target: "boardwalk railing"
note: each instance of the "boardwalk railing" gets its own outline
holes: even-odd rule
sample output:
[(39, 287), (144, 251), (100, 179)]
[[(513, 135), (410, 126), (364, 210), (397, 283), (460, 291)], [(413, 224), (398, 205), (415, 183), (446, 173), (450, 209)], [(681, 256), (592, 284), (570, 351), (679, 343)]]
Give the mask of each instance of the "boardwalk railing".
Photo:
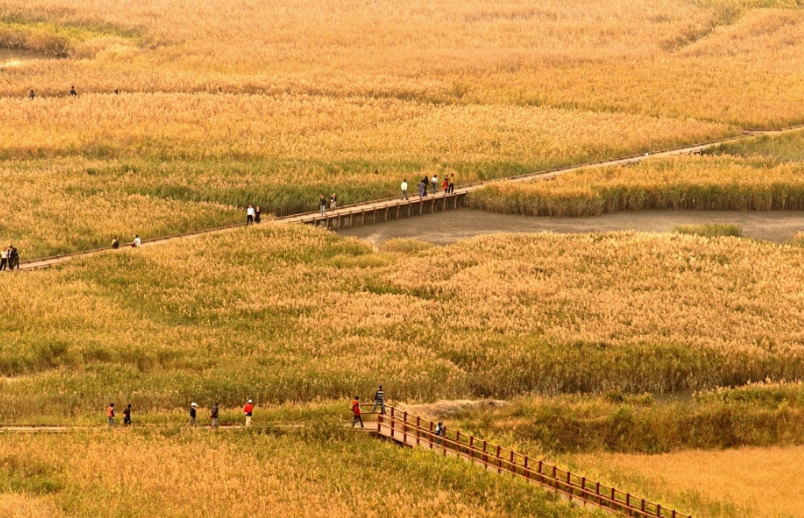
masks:
[(555, 492), (575, 502), (592, 505), (607, 511), (623, 516), (645, 518), (693, 518), (672, 509), (667, 509), (658, 504), (591, 480), (543, 461), (529, 457), (456, 430), (445, 429), (444, 436), (437, 435), (435, 422), (403, 412), (389, 406), (387, 415), (377, 415), (377, 433), (407, 446), (431, 449), (444, 456), (455, 456), (482, 466), (488, 470), (521, 478)]

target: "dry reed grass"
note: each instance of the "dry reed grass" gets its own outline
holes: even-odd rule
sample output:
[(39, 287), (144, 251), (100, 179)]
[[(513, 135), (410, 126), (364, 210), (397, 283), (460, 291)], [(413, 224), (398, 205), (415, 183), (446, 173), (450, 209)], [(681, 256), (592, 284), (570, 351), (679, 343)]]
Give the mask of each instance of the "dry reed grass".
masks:
[(584, 170), (560, 176), (553, 180), (522, 183), (496, 183), (472, 194), (471, 203), (473, 207), (497, 212), (544, 216), (588, 216), (624, 211), (653, 210), (800, 210), (804, 208), (804, 170), (800, 161), (776, 163), (769, 163), (766, 158), (741, 158), (725, 156), (709, 156), (695, 157), (684, 156), (646, 161), (637, 165)]
[(735, 1), (690, 2), (615, 0), (567, 3), (555, 0), (490, 2), (479, 0), (461, 3), (409, 1), (390, 4), (350, 4), (337, 0), (328, 1), (167, 3), (161, 0), (105, 6), (101, 11), (91, 0), (78, 0), (66, 8), (61, 0), (6, 1), (3, 5), (10, 31), (24, 39), (34, 34), (65, 38), (71, 55), (93, 58), (27, 64), (0, 80), (0, 92), (18, 96), (32, 86), (47, 95), (66, 93), (68, 81), (80, 84), (84, 91), (210, 92), (222, 87), (230, 93), (292, 93), (394, 97), (432, 101), (531, 104), (718, 120), (748, 125), (783, 125), (803, 119), (801, 58), (796, 49), (802, 39), (802, 14), (793, 2), (757, 2)]
[(478, 238), (444, 248), (384, 253), (356, 240), (339, 238), (321, 230), (267, 224), (263, 227), (79, 260), (54, 270), (0, 277), (0, 291), (6, 294), (0, 313), (0, 368), (5, 375), (28, 375), (0, 390), (0, 414), (10, 417), (49, 413), (59, 414), (101, 408), (110, 399), (128, 399), (141, 408), (173, 409), (205, 396), (233, 406), (252, 394), (261, 401), (301, 401), (366, 394), (381, 381), (392, 399), (437, 400), (511, 396), (530, 392), (553, 393), (588, 391), (662, 392), (741, 384), (751, 379), (804, 377), (800, 333), (804, 310), (798, 288), (804, 281), (802, 249), (731, 238), (639, 234), (500, 236)]
[(689, 508), (703, 518), (718, 518), (750, 516), (761, 516), (769, 518), (798, 518), (804, 516), (800, 482), (804, 474), (804, 446), (782, 448), (748, 448), (720, 451), (690, 451), (652, 456), (611, 454), (578, 455), (565, 459), (586, 470), (590, 477), (599, 475), (618, 484), (625, 484), (651, 498), (664, 498)]
[(586, 514), (559, 503), (538, 489), (481, 470), (455, 460), (434, 459), (431, 452), (411, 452), (345, 431), (340, 423), (328, 441), (291, 435), (251, 434), (171, 429), (158, 433), (117, 430), (112, 433), (71, 434), (64, 436), (10, 436), (0, 443), (0, 460), (9, 462), (41, 465), (40, 471), (59, 483), (59, 488), (41, 497), (7, 496), (6, 501), (17, 501), (33, 511), (18, 516), (37, 517), (39, 503), (67, 516), (100, 517), (158, 516), (173, 517), (228, 516), (302, 516), (306, 517), (431, 516), (525, 517), (534, 515), (567, 518)]

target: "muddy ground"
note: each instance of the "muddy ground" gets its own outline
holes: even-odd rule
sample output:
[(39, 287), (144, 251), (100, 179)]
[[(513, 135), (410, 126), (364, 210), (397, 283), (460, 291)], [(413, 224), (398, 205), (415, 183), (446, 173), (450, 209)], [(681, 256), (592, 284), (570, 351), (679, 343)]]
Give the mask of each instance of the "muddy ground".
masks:
[(671, 232), (674, 226), (688, 224), (721, 223), (737, 224), (743, 228), (743, 237), (756, 238), (777, 242), (784, 242), (800, 231), (804, 230), (804, 212), (798, 211), (745, 212), (731, 211), (652, 211), (620, 213), (589, 217), (564, 218), (537, 217), (499, 214), (476, 210), (462, 209), (397, 220), (339, 231), (341, 235), (355, 236), (377, 244), (395, 238), (414, 238), (444, 245), (479, 235), (499, 233), (529, 233), (545, 231), (564, 233), (600, 232), (622, 230), (632, 230), (644, 232)]

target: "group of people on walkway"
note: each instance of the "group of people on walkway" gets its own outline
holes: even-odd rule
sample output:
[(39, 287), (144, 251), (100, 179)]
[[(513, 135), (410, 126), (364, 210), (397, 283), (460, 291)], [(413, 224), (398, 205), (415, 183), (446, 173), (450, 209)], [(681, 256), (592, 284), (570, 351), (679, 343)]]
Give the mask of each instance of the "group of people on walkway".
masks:
[(325, 216), (326, 214), (327, 204), (331, 210), (335, 210), (337, 207), (337, 193), (332, 193), (329, 198), (329, 199), (323, 194), (320, 195), (319, 200), (320, 215)]
[[(439, 184), (439, 179), (437, 174), (433, 174), (432, 178), (424, 177), (417, 183), (418, 194), (420, 198), (427, 197), (428, 185), (433, 195), (438, 192)], [(445, 176), (440, 186), (444, 193), (449, 194), (454, 193), (455, 178), (455, 174), (445, 175)], [(408, 189), (408, 184), (407, 179), (404, 179), (401, 184), (401, 200), (409, 200)]]
[[(142, 241), (137, 233), (134, 238), (130, 245), (131, 247), (138, 248), (142, 245)], [(118, 249), (120, 246), (120, 241), (118, 237), (119, 236), (115, 236), (111, 243), (111, 249)]]
[[(210, 424), (210, 428), (215, 429), (219, 428), (219, 402), (216, 401), (209, 411)], [(254, 408), (253, 400), (249, 399), (243, 408), (245, 420), (245, 427), (251, 427)], [(196, 427), (197, 423), (197, 412), (198, 406), (196, 402), (192, 402), (189, 411), (189, 418), (188, 427)], [(107, 408), (107, 424), (110, 428), (116, 426), (115, 415), (115, 406), (112, 401)], [(132, 405), (128, 404), (123, 412), (124, 416), (123, 426), (128, 426), (132, 424), (131, 416), (132, 410)]]
[[(378, 407), (380, 408), (382, 416), (386, 414), (385, 399), (385, 394), (382, 385), (379, 386), (374, 396), (374, 404), (370, 413), (375, 413)], [(351, 403), (351, 407), (353, 418), (352, 427), (354, 427), (358, 422), (363, 429), (364, 425), (362, 418), (362, 414), (360, 404), (360, 398), (356, 395)]]
[(257, 224), (261, 223), (261, 210), (259, 206), (254, 207), (249, 203), (247, 210), (246, 226), (256, 223)]
[(0, 270), (13, 270), (19, 268), (19, 254), (17, 249), (12, 245), (10, 245), (6, 248), (0, 250)]
[[(78, 95), (77, 91), (74, 85), (71, 85), (68, 95), (71, 97), (77, 97)], [(30, 89), (28, 93), (28, 97), (30, 100), (34, 100), (36, 98), (36, 94), (34, 90)], [(120, 92), (119, 89), (115, 89), (114, 92), (115, 95), (119, 95)]]

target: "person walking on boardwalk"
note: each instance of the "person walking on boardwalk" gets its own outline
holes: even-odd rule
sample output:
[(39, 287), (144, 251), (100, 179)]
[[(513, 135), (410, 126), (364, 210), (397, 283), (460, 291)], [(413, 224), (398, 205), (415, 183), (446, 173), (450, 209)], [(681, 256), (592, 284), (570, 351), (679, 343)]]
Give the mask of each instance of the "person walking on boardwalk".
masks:
[(218, 402), (215, 402), (210, 410), (211, 426), (212, 429), (218, 429), (218, 417), (219, 413)]
[(437, 174), (434, 174), (431, 179), (432, 194), (435, 195), (437, 191), (438, 183), (438, 178)]
[(408, 184), (406, 179), (403, 179), (403, 181), (401, 184), (401, 199), (404, 200), (408, 200)]
[(35, 98), (35, 94), (34, 90), (31, 89), (28, 95), (28, 96), (30, 100), (34, 100)]
[(115, 403), (111, 402), (108, 407), (107, 410), (107, 425), (110, 427), (116, 426), (115, 419), (115, 413), (114, 404)]
[(454, 192), (455, 180), (455, 176), (454, 174), (450, 174), (448, 186), (448, 191), (450, 195)]
[(132, 247), (137, 248), (139, 248), (141, 245), (141, 240), (137, 233), (136, 235), (135, 233), (135, 238), (132, 244)]
[(321, 217), (326, 215), (326, 208), (327, 202), (326, 197), (322, 194), (321, 194), (319, 199), (320, 213)]
[(12, 245), (10, 245), (8, 251), (8, 269), (10, 270), (19, 269), (19, 254), (16, 248)]
[(78, 95), (76, 91), (74, 86), (71, 86), (69, 93), (69, 94), (71, 97), (75, 97)]
[(114, 249), (118, 249), (120, 244), (119, 240), (117, 236), (115, 236), (111, 243), (111, 248)]
[(422, 178), (421, 182), (424, 186), (423, 195), (425, 198), (427, 195), (427, 187), (430, 182), (430, 178), (426, 175)]
[(252, 422), (253, 410), (254, 409), (253, 400), (249, 399), (243, 410), (245, 417), (245, 426), (250, 427)]
[(130, 426), (132, 422), (131, 421), (132, 404), (128, 404), (126, 408), (125, 408), (123, 412), (124, 416), (124, 423), (123, 421), (124, 426)]
[(331, 197), (330, 198), (330, 207), (333, 211), (334, 210), (337, 208), (337, 197), (336, 193), (332, 193)]
[(374, 400), (374, 404), (371, 412), (374, 413), (378, 407), (381, 409), (381, 414), (384, 415), (386, 414), (384, 399), (384, 393), (382, 385), (379, 385), (378, 389), (375, 393)]
[(419, 197), (422, 198), (427, 195), (426, 194), (426, 185), (421, 179), (417, 185), (418, 189)]
[(355, 396), (351, 403), (352, 410), (353, 414), (353, 418), (352, 427), (353, 427), (359, 422), (362, 428), (364, 428), (364, 424), (362, 420), (359, 400), (359, 396)]
[(5, 270), (7, 266), (8, 262), (9, 249), (5, 248), (0, 251), (0, 271)]
[(443, 426), (443, 422), (438, 422), (436, 427), (435, 430), (435, 436), (437, 437), (436, 442), (439, 446), (443, 443), (441, 438), (445, 436), (446, 430), (447, 429)]
[(197, 409), (197, 405), (194, 401), (191, 405), (189, 413), (190, 417), (189, 421), (188, 426), (193, 427), (197, 426), (196, 425)]
[(254, 222), (258, 224), (261, 223), (261, 211), (259, 206), (258, 205), (255, 209)]
[(247, 217), (246, 226), (253, 223), (254, 221), (255, 211), (252, 205), (250, 204), (249, 203), (247, 210)]
[(442, 189), (444, 193), (448, 193), (449, 184), (448, 175), (445, 175), (445, 176), (442, 182)]

